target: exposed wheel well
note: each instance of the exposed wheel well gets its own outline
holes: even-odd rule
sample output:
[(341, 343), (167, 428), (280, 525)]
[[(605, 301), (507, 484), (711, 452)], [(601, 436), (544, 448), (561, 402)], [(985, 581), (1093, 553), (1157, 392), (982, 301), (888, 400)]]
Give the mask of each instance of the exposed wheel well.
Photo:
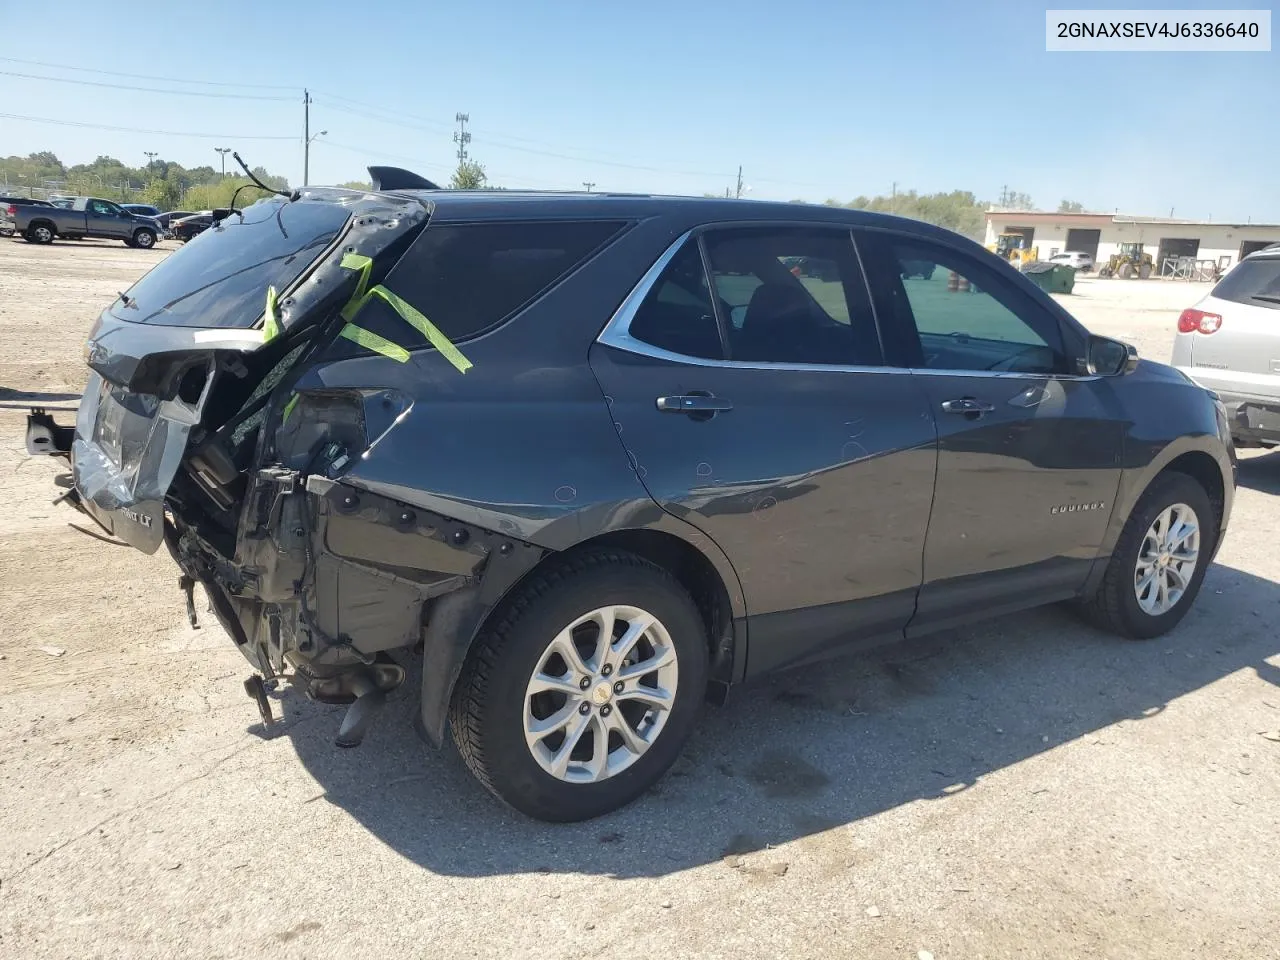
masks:
[(38, 226), (46, 226), (56, 234), (57, 234), (57, 229), (55, 224), (53, 221), (45, 219), (37, 219), (29, 222), (27, 229), (30, 230)]
[(1177, 472), (1191, 477), (1205, 490), (1216, 512), (1216, 526), (1220, 526), (1224, 504), (1224, 488), (1223, 479), (1217, 461), (1207, 453), (1195, 451), (1180, 455), (1164, 467), (1161, 473)]
[[(732, 610), (727, 589), (713, 564), (695, 547), (671, 534), (650, 530), (628, 530), (607, 533), (577, 545), (571, 551), (603, 547), (610, 547), (628, 551), (646, 559), (670, 572), (692, 596), (706, 627), (710, 654), (710, 676), (712, 680), (726, 682), (732, 681), (735, 652), (735, 640)], [(563, 555), (551, 554), (543, 563)]]

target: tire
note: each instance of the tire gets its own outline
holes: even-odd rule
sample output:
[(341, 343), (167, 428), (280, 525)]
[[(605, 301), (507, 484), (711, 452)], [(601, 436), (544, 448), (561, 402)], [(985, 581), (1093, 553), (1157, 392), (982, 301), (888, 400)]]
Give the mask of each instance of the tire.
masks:
[[(1178, 624), (1193, 604), (1212, 556), (1218, 535), (1216, 511), (1203, 487), (1193, 477), (1177, 472), (1168, 472), (1157, 477), (1139, 501), (1124, 526), (1102, 579), (1093, 596), (1084, 600), (1083, 610), (1087, 618), (1100, 628), (1129, 639), (1151, 639), (1166, 633)], [(1197, 558), (1190, 580), (1177, 600), (1165, 612), (1151, 613), (1143, 609), (1137, 593), (1138, 561), (1147, 544), (1148, 532), (1158, 517), (1175, 505), (1187, 506), (1194, 512), (1199, 531)]]
[(1150, 277), (1152, 269), (1151, 265), (1142, 262), (1138, 269), (1139, 278), (1144, 280)]
[(146, 228), (142, 228), (134, 232), (129, 245), (143, 249), (151, 249), (156, 244), (156, 234), (152, 231)]
[(1132, 278), (1134, 271), (1133, 265), (1129, 263), (1124, 263), (1119, 266), (1118, 274), (1120, 278), (1127, 279)]
[[(545, 821), (576, 822), (605, 814), (631, 802), (657, 782), (675, 761), (692, 730), (705, 694), (708, 669), (708, 643), (705, 628), (691, 597), (671, 575), (658, 566), (625, 551), (597, 550), (564, 559), (520, 587), (476, 640), (455, 689), (450, 712), (451, 729), (460, 754), (476, 778), (496, 796), (521, 813)], [(635, 648), (641, 657), (659, 658), (659, 651), (674, 651), (675, 691), (666, 712), (648, 707), (643, 699), (611, 698), (631, 662), (620, 663), (615, 674), (605, 665), (592, 666), (592, 639), (600, 633), (589, 621), (578, 628), (587, 638), (574, 646), (589, 671), (577, 680), (582, 692), (562, 693), (529, 694), (535, 673), (572, 678), (579, 674), (549, 648), (577, 621), (599, 608), (618, 608), (657, 618)], [(590, 742), (591, 757), (564, 761), (579, 767), (558, 777), (551, 770), (568, 737), (556, 731), (533, 743), (526, 733), (527, 718), (561, 716), (564, 731), (580, 723), (585, 731), (571, 755), (576, 759)], [(633, 734), (647, 725), (652, 739), (638, 751), (627, 748), (618, 732), (605, 734), (604, 768), (618, 762), (618, 770), (591, 780), (591, 763), (598, 758), (596, 733), (606, 722), (627, 724)], [(651, 631), (663, 642), (651, 644)], [(633, 722), (638, 710), (644, 719)]]
[(133, 248), (137, 246), (136, 245), (132, 238), (127, 238), (122, 241), (127, 247)]
[(30, 226), (24, 236), (30, 242), (41, 244), (51, 244), (56, 236), (54, 229), (47, 224), (43, 223), (38, 223)]

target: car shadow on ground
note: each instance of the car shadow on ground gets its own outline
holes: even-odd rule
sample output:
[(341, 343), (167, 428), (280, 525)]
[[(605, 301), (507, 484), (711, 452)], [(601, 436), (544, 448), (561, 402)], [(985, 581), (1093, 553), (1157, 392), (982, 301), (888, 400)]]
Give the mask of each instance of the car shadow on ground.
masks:
[(1280, 451), (1276, 451), (1249, 456), (1242, 456), (1238, 462), (1237, 485), (1269, 494), (1280, 494)]
[(1125, 642), (1082, 625), (1065, 607), (1044, 608), (977, 627), (793, 671), (734, 690), (725, 708), (707, 708), (684, 755), (665, 779), (633, 805), (587, 824), (553, 825), (528, 820), (493, 800), (470, 775), (450, 746), (440, 753), (425, 747), (411, 731), (416, 698), (408, 688), (389, 705), (362, 747), (348, 751), (332, 747), (342, 709), (285, 700), (290, 720), (278, 725), (325, 793), (320, 799), (341, 809), (402, 856), (438, 874), (474, 876), (543, 872), (585, 873), (627, 877), (663, 875), (801, 838), (916, 801), (943, 804), (995, 771), (1117, 723), (1156, 715), (1177, 698), (1242, 669), (1280, 687), (1280, 669), (1265, 661), (1279, 652), (1280, 585), (1219, 564), (1210, 569), (1199, 602), (1175, 632), (1154, 642)]

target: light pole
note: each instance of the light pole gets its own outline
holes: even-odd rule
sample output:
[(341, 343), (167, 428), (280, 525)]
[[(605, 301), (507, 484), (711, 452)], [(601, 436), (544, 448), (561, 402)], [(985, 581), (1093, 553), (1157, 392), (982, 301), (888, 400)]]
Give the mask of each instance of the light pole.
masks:
[(585, 188), (586, 192), (590, 193), (595, 185), (595, 182), (591, 181), (583, 181), (582, 184)]
[(221, 166), (221, 175), (225, 178), (225, 155), (230, 152), (232, 148), (215, 147), (214, 150), (220, 154)]
[(327, 135), (327, 130), (322, 130), (315, 134), (309, 136), (306, 141), (306, 147), (304, 153), (304, 186), (309, 185), (309, 161), (310, 145), (321, 136)]
[(158, 156), (158, 152), (144, 151), (144, 153), (148, 158), (148, 172), (150, 173), (152, 170), (154, 158)]

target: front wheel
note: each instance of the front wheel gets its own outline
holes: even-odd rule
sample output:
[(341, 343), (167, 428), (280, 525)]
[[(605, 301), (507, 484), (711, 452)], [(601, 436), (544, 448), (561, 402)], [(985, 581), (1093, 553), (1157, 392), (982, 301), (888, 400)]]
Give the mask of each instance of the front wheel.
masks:
[(1084, 610), (1090, 619), (1103, 629), (1131, 639), (1148, 639), (1162, 635), (1177, 625), (1192, 605), (1199, 590), (1217, 540), (1216, 511), (1203, 487), (1189, 475), (1173, 472), (1158, 477), (1133, 510), (1117, 542), (1103, 579), (1093, 596), (1085, 600)]
[(142, 249), (149, 249), (154, 246), (156, 239), (156, 234), (152, 231), (144, 228), (136, 231), (133, 235), (130, 242), (126, 241), (127, 244)]
[(534, 577), (507, 602), (504, 614), (475, 641), (451, 704), (451, 729), (461, 754), (476, 777), (500, 799), (524, 814), (547, 821), (574, 822), (602, 815), (632, 801), (659, 780), (676, 759), (692, 729), (706, 691), (709, 646), (704, 625), (690, 596), (666, 571), (634, 555), (617, 551), (592, 551), (567, 560)]

